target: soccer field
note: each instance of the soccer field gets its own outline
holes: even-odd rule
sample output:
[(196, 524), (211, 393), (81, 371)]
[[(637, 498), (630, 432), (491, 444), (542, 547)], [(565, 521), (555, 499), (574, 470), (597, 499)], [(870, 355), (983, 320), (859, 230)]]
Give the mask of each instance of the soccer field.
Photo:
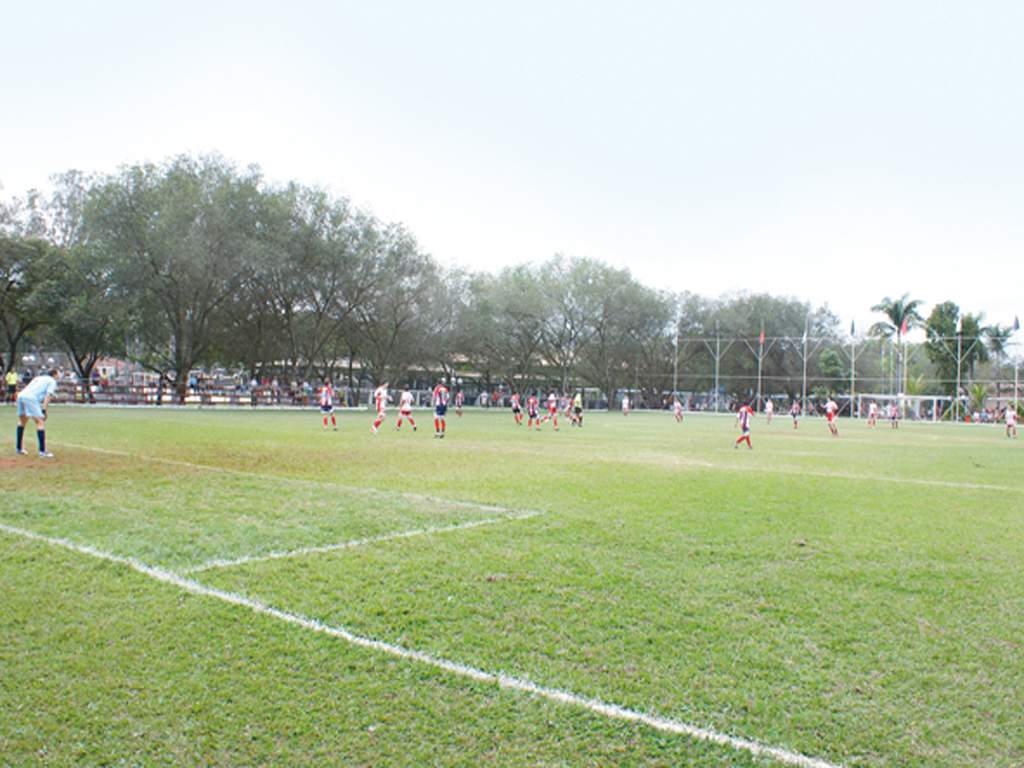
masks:
[[(317, 413), (88, 410), (54, 406), (47, 436), (57, 458), (1, 457), (0, 764), (698, 765), (1020, 766), (1024, 760), (1024, 443), (1007, 440), (999, 428), (903, 424), (898, 431), (842, 421), (840, 439), (830, 439), (823, 422), (753, 421), (754, 450), (734, 450), (734, 419), (694, 415), (677, 425), (668, 413), (588, 414), (584, 429), (518, 429), (507, 412), (471, 412), (449, 420), (448, 438), (434, 441), (428, 413), (418, 414), (419, 432), (370, 434), (367, 413), (343, 413), (338, 432), (321, 432)], [(3, 409), (13, 438), (13, 409)]]

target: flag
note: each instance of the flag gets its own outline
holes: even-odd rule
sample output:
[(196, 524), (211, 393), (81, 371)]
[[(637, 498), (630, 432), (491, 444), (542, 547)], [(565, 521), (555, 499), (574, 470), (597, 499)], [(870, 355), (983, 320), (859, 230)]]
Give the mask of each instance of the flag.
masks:
[(855, 336), (855, 320), (851, 320), (850, 333), (851, 337)]
[(902, 322), (900, 330), (900, 336), (906, 336), (908, 329), (908, 319), (905, 317)]
[(1019, 316), (1015, 316), (1013, 327), (1013, 329), (1015, 332), (1019, 330), (1020, 329), (1020, 325)]
[(961, 334), (963, 329), (963, 318), (962, 316), (958, 316), (957, 323), (957, 334)]
[(765, 331), (763, 323), (762, 324), (759, 339), (759, 343), (762, 347), (763, 346), (765, 342)]

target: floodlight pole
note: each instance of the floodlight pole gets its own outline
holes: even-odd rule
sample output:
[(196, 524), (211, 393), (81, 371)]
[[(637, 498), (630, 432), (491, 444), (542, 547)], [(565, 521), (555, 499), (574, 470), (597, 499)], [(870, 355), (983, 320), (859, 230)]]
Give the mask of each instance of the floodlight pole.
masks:
[(675, 331), (673, 343), (674, 350), (673, 359), (673, 397), (677, 397), (678, 387), (678, 356), (679, 338), (678, 319), (675, 326)]
[(763, 342), (760, 342), (757, 360), (757, 385), (756, 406), (757, 412), (761, 412), (762, 406), (762, 364), (764, 349)]
[(807, 361), (808, 327), (809, 323), (807, 318), (805, 318), (805, 330), (803, 338), (803, 364), (802, 381), (801, 408), (804, 415), (808, 414), (807, 407)]
[(856, 349), (856, 342), (855, 337), (851, 334), (851, 359), (850, 402), (851, 411), (849, 416), (853, 419), (856, 415), (855, 410), (855, 371)]
[(958, 323), (957, 336), (957, 374), (956, 379), (955, 408), (956, 422), (959, 423), (960, 419), (960, 396), (961, 380), (962, 336), (962, 328)]
[(719, 324), (716, 319), (716, 344), (715, 367), (715, 395), (716, 413), (720, 411), (720, 395), (719, 378), (720, 372), (721, 342), (719, 330)]

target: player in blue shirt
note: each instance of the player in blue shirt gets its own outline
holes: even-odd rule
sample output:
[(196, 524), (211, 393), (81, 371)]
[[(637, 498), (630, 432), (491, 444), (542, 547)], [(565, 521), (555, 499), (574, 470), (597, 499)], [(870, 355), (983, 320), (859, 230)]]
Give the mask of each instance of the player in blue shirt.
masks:
[(57, 386), (55, 378), (57, 374), (56, 369), (51, 369), (47, 373), (36, 376), (17, 396), (17, 406), (19, 421), (16, 436), (16, 453), (23, 455), (27, 454), (23, 447), (23, 438), (26, 425), (30, 417), (34, 420), (36, 425), (39, 450), (39, 457), (44, 458), (53, 458), (53, 454), (46, 451), (45, 436), (45, 423), (48, 405), (51, 398), (57, 391)]

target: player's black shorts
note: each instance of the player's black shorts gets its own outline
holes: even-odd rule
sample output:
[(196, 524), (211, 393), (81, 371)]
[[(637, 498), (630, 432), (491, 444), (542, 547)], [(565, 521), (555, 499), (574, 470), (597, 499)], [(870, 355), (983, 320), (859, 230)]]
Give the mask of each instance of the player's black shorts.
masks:
[(447, 405), (435, 405), (435, 415), (440, 418), (446, 417)]
[(531, 410), (530, 410), (528, 414), (529, 418), (534, 419), (538, 418), (538, 414), (537, 410), (533, 409)]
[(515, 414), (520, 414), (521, 412), (521, 408), (519, 407), (513, 407), (511, 411)]
[(575, 415), (580, 415), (582, 412), (582, 407), (574, 407), (574, 411)]
[(321, 405), (320, 408), (324, 414), (328, 414), (333, 413), (335, 409), (333, 405)]

